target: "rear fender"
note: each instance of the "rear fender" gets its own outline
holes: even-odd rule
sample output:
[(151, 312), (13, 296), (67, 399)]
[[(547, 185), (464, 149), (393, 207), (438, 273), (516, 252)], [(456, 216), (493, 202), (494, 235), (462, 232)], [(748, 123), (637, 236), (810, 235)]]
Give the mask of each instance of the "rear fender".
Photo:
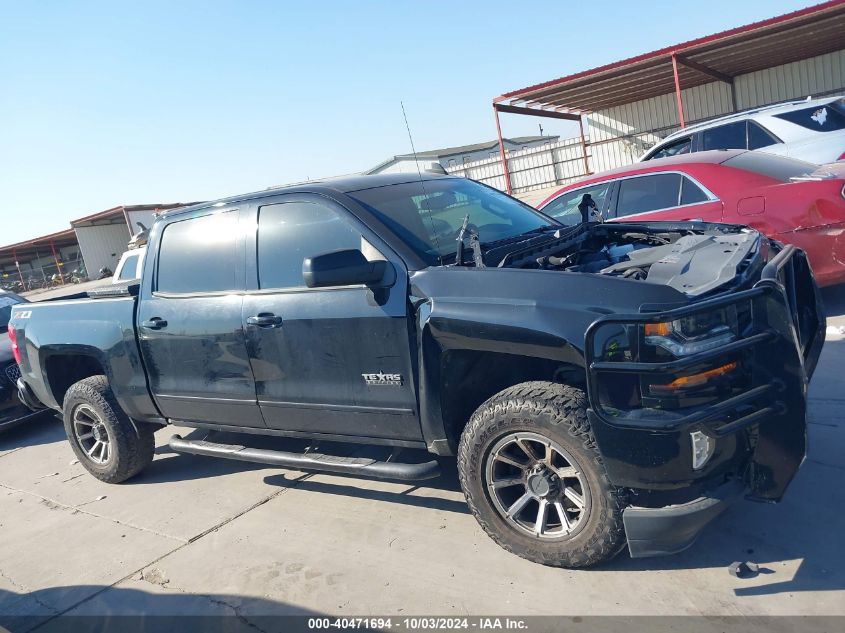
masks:
[[(145, 371), (143, 367), (132, 327), (124, 328), (116, 320), (96, 319), (63, 320), (54, 323), (34, 319), (25, 329), (26, 344), (25, 361), (22, 371), (23, 377), (40, 401), (50, 408), (61, 410), (62, 404), (56, 394), (61, 394), (69, 385), (63, 383), (61, 373), (56, 374), (56, 362), (60, 363), (63, 357), (70, 359), (77, 357), (91, 359), (108, 379), (116, 400), (128, 416), (140, 420), (160, 420), (160, 416), (149, 395)], [(67, 344), (68, 340), (86, 341), (82, 343)], [(64, 383), (76, 376), (64, 377)]]

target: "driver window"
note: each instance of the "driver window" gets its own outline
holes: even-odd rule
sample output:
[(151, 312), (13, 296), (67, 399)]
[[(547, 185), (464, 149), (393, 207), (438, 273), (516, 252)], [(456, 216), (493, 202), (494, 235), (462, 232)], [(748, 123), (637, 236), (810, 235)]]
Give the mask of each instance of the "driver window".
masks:
[(278, 289), (304, 287), (302, 265), (305, 258), (332, 251), (350, 249), (360, 249), (369, 260), (371, 254), (381, 255), (377, 250), (366, 242), (359, 231), (353, 227), (341, 212), (325, 204), (317, 202), (287, 202), (264, 206), (259, 209), (257, 243), (259, 287), (263, 289), (271, 288)]
[(540, 210), (544, 213), (553, 217), (566, 226), (573, 226), (580, 223), (582, 219), (581, 212), (578, 207), (584, 195), (589, 193), (600, 210), (604, 209), (604, 203), (611, 185), (612, 181), (570, 191), (555, 199)]

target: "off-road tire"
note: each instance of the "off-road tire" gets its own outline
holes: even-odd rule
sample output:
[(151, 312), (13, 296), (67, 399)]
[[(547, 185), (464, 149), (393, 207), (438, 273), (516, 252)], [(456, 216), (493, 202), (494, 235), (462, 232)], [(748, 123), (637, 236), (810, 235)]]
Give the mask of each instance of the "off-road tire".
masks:
[[(535, 381), (519, 384), (504, 390), (489, 399), (476, 410), (462, 433), (458, 453), (459, 477), (469, 508), (485, 532), (505, 550), (532, 561), (546, 565), (570, 568), (590, 567), (609, 560), (621, 551), (626, 543), (622, 518), (623, 503), (620, 490), (611, 485), (586, 416), (587, 398), (583, 390), (556, 383)], [(484, 463), (487, 454), (498, 440), (513, 432), (536, 433), (559, 444), (573, 457), (589, 488), (590, 499), (589, 510), (581, 528), (571, 536), (553, 540), (545, 540), (523, 533), (508, 523), (495, 508), (485, 481)]]
[[(66, 434), (73, 450), (82, 465), (96, 478), (107, 483), (120, 483), (140, 473), (153, 459), (155, 447), (154, 435), (155, 427), (149, 424), (133, 422), (123, 411), (117, 402), (105, 376), (99, 375), (83, 379), (71, 386), (66, 393), (63, 403), (63, 418)], [(105, 463), (99, 464), (92, 460), (78, 443), (74, 430), (73, 419), (74, 410), (81, 405), (86, 405), (92, 409), (100, 419), (107, 432), (110, 445), (110, 454)]]

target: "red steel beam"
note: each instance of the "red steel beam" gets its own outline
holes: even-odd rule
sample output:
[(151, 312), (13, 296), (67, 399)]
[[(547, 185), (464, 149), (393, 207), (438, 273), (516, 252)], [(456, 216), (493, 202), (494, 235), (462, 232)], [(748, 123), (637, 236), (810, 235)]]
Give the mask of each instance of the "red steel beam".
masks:
[(51, 239), (49, 243), (51, 248), (52, 254), (57, 267), (57, 272), (59, 275), (62, 286), (65, 285), (64, 276), (55, 247), (53, 240)]
[(719, 81), (732, 85), (733, 83), (733, 77), (690, 59), (679, 55), (675, 55), (674, 58), (681, 64)]
[(499, 118), (499, 111), (494, 103), (494, 115), (496, 123), (498, 141), (500, 150), (500, 154), (506, 186), (506, 190), (509, 195), (512, 194), (512, 189), (508, 164)]
[(584, 131), (583, 122), (583, 117), (579, 117), (578, 121), (579, 125), (580, 137), (580, 143), (582, 151), (585, 173), (586, 176), (591, 174), (589, 167), (587, 152), (587, 148)]
[(580, 120), (580, 115), (558, 111), (542, 110), (538, 108), (532, 108), (494, 103), (494, 109), (499, 112), (528, 115), (544, 117), (571, 120), (575, 121)]
[(685, 122), (682, 97), (678, 72), (678, 67), (677, 56), (673, 53), (671, 57), (674, 77), (676, 99), (680, 125), (681, 129), (685, 128)]

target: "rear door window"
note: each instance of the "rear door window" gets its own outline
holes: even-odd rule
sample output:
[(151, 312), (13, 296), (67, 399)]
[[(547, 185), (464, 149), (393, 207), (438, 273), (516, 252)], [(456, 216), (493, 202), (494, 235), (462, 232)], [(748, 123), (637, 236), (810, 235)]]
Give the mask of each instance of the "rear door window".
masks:
[(701, 134), (703, 150), (734, 149), (747, 149), (746, 134), (746, 121), (738, 121), (704, 130)]
[(686, 205), (706, 202), (710, 199), (708, 195), (703, 189), (690, 179), (683, 176), (681, 186), (681, 194), (680, 205)]
[(747, 137), (749, 151), (771, 146), (780, 142), (780, 140), (763, 127), (752, 120), (748, 120)]
[(679, 206), (682, 175), (675, 173), (662, 173), (633, 177), (621, 180), (618, 201), (616, 207), (616, 217), (622, 217), (637, 213), (641, 213)]
[(236, 278), (238, 232), (238, 212), (233, 210), (174, 222), (166, 226), (163, 231), (158, 256), (156, 290), (165, 293), (196, 293), (221, 292), (242, 289)]
[(663, 158), (690, 153), (692, 145), (691, 137), (687, 137), (673, 142), (663, 147), (648, 157), (648, 160)]
[(778, 118), (798, 125), (804, 128), (821, 132), (833, 131), (845, 129), (845, 99), (840, 99), (824, 106), (814, 106), (774, 115)]
[(541, 209), (544, 214), (552, 216), (566, 226), (573, 226), (582, 222), (582, 216), (578, 206), (581, 202), (585, 194), (589, 194), (600, 210), (604, 209), (607, 196), (613, 181), (588, 186), (565, 193), (560, 196)]
[(140, 254), (127, 257), (124, 261), (123, 266), (120, 270), (118, 280), (131, 280), (137, 278), (136, 271)]

